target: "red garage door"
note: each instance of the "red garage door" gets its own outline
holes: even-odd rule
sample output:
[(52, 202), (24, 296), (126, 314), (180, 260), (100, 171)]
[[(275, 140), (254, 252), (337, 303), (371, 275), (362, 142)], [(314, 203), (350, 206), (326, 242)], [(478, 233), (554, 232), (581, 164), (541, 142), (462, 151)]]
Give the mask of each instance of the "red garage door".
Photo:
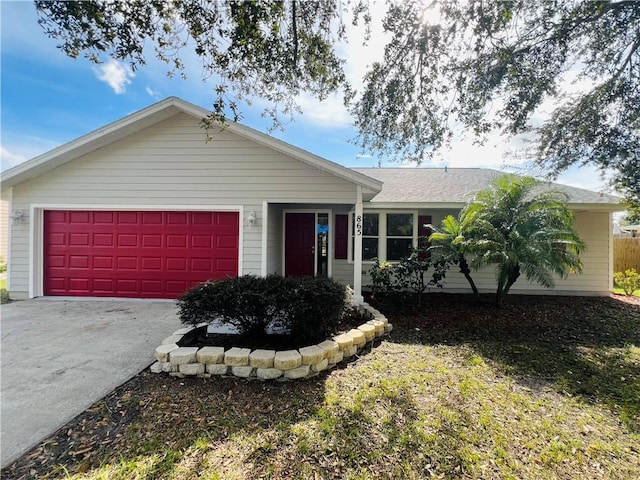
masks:
[(137, 298), (177, 298), (190, 287), (205, 280), (236, 276), (238, 272), (238, 248), (239, 216), (238, 212), (223, 212), (89, 211), (44, 211), (44, 295), (95, 296)]

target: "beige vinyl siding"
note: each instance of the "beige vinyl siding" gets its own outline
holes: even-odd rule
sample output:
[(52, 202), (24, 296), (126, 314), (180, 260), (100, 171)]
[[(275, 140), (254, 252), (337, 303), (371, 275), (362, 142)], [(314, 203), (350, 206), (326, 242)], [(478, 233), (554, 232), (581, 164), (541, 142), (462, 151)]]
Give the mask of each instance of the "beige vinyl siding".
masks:
[[(587, 250), (580, 255), (584, 265), (582, 274), (571, 274), (565, 279), (555, 277), (556, 287), (552, 290), (546, 289), (538, 285), (528, 282), (525, 277), (521, 276), (512, 288), (512, 293), (599, 295), (607, 295), (610, 291), (610, 257), (609, 253), (611, 238), (609, 233), (610, 229), (610, 212), (582, 212), (575, 213), (575, 226), (587, 246)], [(470, 292), (470, 287), (464, 276), (460, 274), (457, 267), (453, 265), (447, 275), (443, 292)], [(495, 292), (496, 286), (494, 269), (489, 267), (472, 273), (472, 277), (480, 291), (490, 293)], [(449, 210), (420, 210), (420, 214), (432, 215), (432, 220), (435, 225), (439, 225), (442, 219), (449, 214), (457, 215), (457, 211)], [(372, 262), (363, 262), (363, 286), (370, 287), (371, 281), (368, 272), (371, 268)], [(346, 281), (346, 268), (334, 261), (334, 277), (337, 272), (339, 281)], [(353, 267), (353, 263), (349, 263), (349, 267)], [(432, 291), (440, 290), (433, 287)]]
[(282, 205), (269, 204), (269, 213), (267, 247), (267, 274), (282, 274), (282, 243), (283, 245), (282, 232), (283, 227), (282, 220)]
[[(244, 206), (244, 217), (252, 210), (262, 219), (262, 201), (288, 203), (355, 203), (356, 189), (354, 184), (225, 130), (213, 132), (214, 140), (206, 143), (204, 130), (199, 126), (199, 120), (185, 114), (179, 114), (146, 129), (81, 157), (39, 177), (16, 186), (13, 190), (14, 207), (28, 211), (33, 204), (45, 205), (120, 206), (158, 207), (167, 206)], [(12, 292), (29, 292), (29, 225), (25, 222), (12, 230), (12, 265), (11, 280)], [(249, 228), (243, 220), (243, 274), (261, 274), (262, 226)]]
[[(345, 285), (353, 285), (354, 281), (354, 277), (353, 273), (354, 269), (354, 264), (349, 262), (346, 260), (336, 260), (334, 257), (332, 267), (332, 278), (341, 283)], [(363, 284), (366, 285), (366, 284), (363, 280)]]
[[(564, 279), (555, 276), (556, 287), (552, 290), (546, 289), (534, 283), (529, 283), (523, 274), (511, 289), (513, 293), (534, 293), (592, 295), (596, 294), (605, 295), (610, 292), (610, 281), (609, 244), (610, 240), (609, 231), (609, 212), (577, 212), (575, 218), (575, 226), (587, 246), (587, 250), (582, 253), (580, 257), (584, 265), (582, 274), (570, 274)], [(480, 290), (484, 292), (494, 292), (496, 288), (495, 277), (495, 270), (490, 267), (472, 273), (472, 277)], [(445, 291), (469, 291), (470, 287), (464, 277), (458, 273), (457, 268), (453, 266), (446, 279)]]
[(9, 225), (10, 221), (9, 216), (11, 189), (10, 189), (2, 193), (2, 197), (0, 201), (0, 256), (7, 262), (8, 254), (8, 245)]

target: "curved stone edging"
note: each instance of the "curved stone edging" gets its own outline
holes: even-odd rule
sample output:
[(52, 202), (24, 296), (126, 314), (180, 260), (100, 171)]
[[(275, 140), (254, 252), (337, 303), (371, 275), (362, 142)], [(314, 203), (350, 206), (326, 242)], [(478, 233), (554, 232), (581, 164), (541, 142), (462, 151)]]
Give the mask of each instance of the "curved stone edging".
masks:
[(258, 378), (264, 380), (290, 380), (313, 376), (324, 370), (330, 369), (352, 357), (369, 342), (391, 332), (393, 327), (384, 315), (365, 303), (358, 307), (372, 315), (373, 319), (356, 328), (315, 345), (300, 348), (296, 350), (281, 351), (233, 347), (225, 351), (223, 347), (210, 346), (200, 347), (182, 347), (178, 345), (183, 338), (198, 328), (207, 327), (207, 323), (180, 329), (164, 340), (155, 350), (156, 361), (149, 369), (154, 373), (165, 372), (172, 376), (181, 377), (192, 376), (207, 378), (217, 375), (230, 375), (242, 378)]

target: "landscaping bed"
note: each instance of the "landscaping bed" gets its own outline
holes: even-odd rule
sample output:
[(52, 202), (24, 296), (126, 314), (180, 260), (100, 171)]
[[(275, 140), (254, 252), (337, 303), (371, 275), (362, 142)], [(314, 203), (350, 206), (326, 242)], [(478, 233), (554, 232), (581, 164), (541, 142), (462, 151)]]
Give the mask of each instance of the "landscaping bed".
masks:
[(432, 294), (425, 297), (421, 310), (405, 305), (404, 312), (383, 311), (396, 328), (374, 349), (331, 371), (307, 380), (287, 383), (248, 382), (237, 378), (175, 378), (143, 372), (85, 411), (6, 469), (1, 478), (170, 478), (278, 479), (457, 478), (568, 478), (615, 479), (640, 478), (640, 307), (617, 298), (533, 296), (509, 296), (502, 307), (477, 302), (469, 295)]
[[(167, 373), (171, 376), (182, 378), (192, 376), (203, 378), (231, 375), (241, 378), (267, 380), (295, 380), (317, 375), (323, 371), (334, 368), (339, 364), (347, 361), (376, 339), (390, 333), (393, 327), (381, 313), (366, 303), (350, 310), (348, 315), (342, 315), (340, 324), (336, 321), (335, 331), (327, 338), (309, 337), (316, 342), (310, 344), (305, 342), (303, 347), (295, 348), (307, 336), (293, 335), (276, 335), (277, 340), (284, 342), (284, 350), (266, 349), (265, 345), (273, 345), (273, 335), (262, 329), (260, 335), (246, 333), (224, 338), (228, 345), (208, 344), (207, 340), (210, 323), (188, 325), (170, 335), (155, 350), (156, 361), (149, 369), (154, 373)], [(346, 329), (355, 321), (355, 328)], [(250, 345), (257, 345), (263, 348), (251, 348)]]
[[(306, 343), (301, 343), (285, 334), (270, 334), (261, 336), (245, 335), (241, 335), (234, 333), (221, 333), (216, 331), (208, 333), (203, 328), (196, 334), (191, 336), (183, 341), (180, 346), (190, 347), (219, 346), (226, 349), (241, 346), (245, 348), (256, 349), (269, 349), (280, 350), (297, 349), (306, 346)], [(347, 311), (335, 328), (335, 334), (337, 335), (345, 333), (372, 319), (372, 316), (359, 311), (356, 307)], [(325, 338), (320, 338), (315, 339), (317, 343), (322, 342)]]

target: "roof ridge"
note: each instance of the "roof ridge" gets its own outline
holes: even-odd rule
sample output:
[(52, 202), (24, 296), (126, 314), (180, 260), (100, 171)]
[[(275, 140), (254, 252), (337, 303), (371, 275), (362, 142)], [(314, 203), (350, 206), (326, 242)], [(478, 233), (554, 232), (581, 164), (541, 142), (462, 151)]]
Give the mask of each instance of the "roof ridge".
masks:
[[(347, 167), (353, 169), (381, 170), (445, 170), (445, 167), (363, 167), (355, 166), (353, 167)], [(494, 168), (484, 167), (446, 167), (446, 170), (480, 170), (501, 171)]]

